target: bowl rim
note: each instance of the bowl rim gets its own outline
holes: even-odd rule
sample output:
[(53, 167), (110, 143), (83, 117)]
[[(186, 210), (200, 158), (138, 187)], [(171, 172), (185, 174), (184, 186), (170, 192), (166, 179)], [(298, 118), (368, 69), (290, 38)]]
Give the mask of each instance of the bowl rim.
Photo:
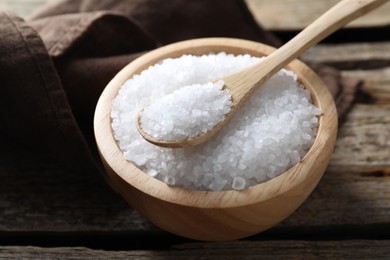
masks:
[[(111, 126), (111, 111), (112, 101), (125, 81), (150, 66), (167, 57), (177, 57), (183, 54), (191, 54), (198, 55), (205, 54), (202, 48), (215, 49), (221, 49), (227, 53), (239, 54), (238, 50), (244, 48), (249, 55), (269, 54), (276, 49), (264, 44), (247, 40), (232, 38), (199, 38), (173, 43), (146, 53), (130, 63), (121, 70), (115, 76), (108, 84), (100, 96), (96, 107), (94, 119), (94, 129), (97, 145), (104, 164), (129, 185), (145, 194), (166, 202), (190, 207), (207, 208), (224, 208), (239, 207), (261, 202), (279, 196), (302, 183), (308, 176), (310, 172), (299, 173), (308, 163), (312, 164), (321, 159), (321, 151), (326, 146), (333, 148), (337, 131), (337, 114), (333, 99), (324, 82), (305, 64), (297, 59), (290, 63), (286, 68), (298, 74), (298, 80), (311, 91), (313, 102), (323, 111), (319, 119), (319, 125), (317, 135), (311, 148), (300, 162), (285, 172), (274, 178), (262, 183), (254, 185), (243, 190), (213, 191), (191, 190), (174, 186), (170, 186), (165, 183), (150, 176), (142, 171), (125, 159), (114, 137)], [(311, 81), (318, 81), (318, 85), (309, 85)]]

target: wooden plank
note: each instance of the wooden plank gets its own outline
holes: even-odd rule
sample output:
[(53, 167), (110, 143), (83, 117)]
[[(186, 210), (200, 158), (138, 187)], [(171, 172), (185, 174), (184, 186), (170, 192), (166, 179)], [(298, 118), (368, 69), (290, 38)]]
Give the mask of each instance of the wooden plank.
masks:
[(385, 175), (390, 174), (390, 104), (376, 105), (356, 104), (350, 113), (345, 123), (339, 131), (336, 146), (332, 160), (328, 168), (334, 171), (339, 171), (341, 168), (350, 171), (356, 171), (363, 172), (367, 170), (377, 169), (378, 171), (382, 171)]
[[(281, 224), (281, 226), (290, 227), (308, 226), (313, 227), (336, 227), (342, 225), (357, 225), (382, 224), (390, 229), (390, 109), (390, 105), (375, 105), (357, 104), (352, 110), (339, 132), (333, 156), (325, 175), (316, 189), (308, 199), (293, 215)], [(373, 227), (372, 232), (382, 232)]]
[(371, 70), (363, 70), (343, 71), (342, 74), (347, 76), (364, 79), (365, 83), (362, 89), (373, 99), (376, 104), (390, 104), (390, 67), (384, 67), (386, 68)]
[[(247, 4), (254, 15), (256, 20), (267, 29), (275, 31), (292, 30), (301, 30), (338, 2), (338, 0), (314, 0), (310, 1), (300, 0), (246, 0)], [(390, 3), (387, 3), (368, 14), (356, 20), (346, 27), (354, 28), (390, 26)]]
[(48, 155), (25, 149), (2, 139), (1, 146), (7, 149), (0, 151), (0, 230), (9, 232), (18, 231), (48, 231), (65, 232), (100, 230), (100, 231), (145, 230), (152, 229), (150, 225), (134, 211), (128, 207), (126, 202), (108, 187), (100, 175), (84, 172), (72, 172), (55, 163)]
[(390, 100), (390, 42), (378, 42), (376, 43), (360, 43), (338, 44), (321, 44), (311, 49), (301, 57), (303, 60), (318, 63), (326, 64), (342, 70), (342, 75), (363, 79), (366, 81), (362, 89), (374, 99), (376, 104), (387, 104)]
[(359, 43), (337, 44), (321, 44), (311, 49), (301, 56), (302, 59), (307, 61), (326, 64), (344, 70), (357, 70), (377, 68), (382, 68), (390, 65), (390, 42), (377, 42), (375, 43)]
[[(248, 258), (257, 259), (321, 259), (382, 259), (388, 257), (390, 249), (388, 246), (390, 241), (386, 240), (381, 241), (375, 240), (357, 240), (335, 241), (316, 241), (281, 240), (277, 241), (253, 241), (249, 242), (243, 241), (212, 243), (191, 243), (177, 246), (173, 249), (179, 249), (184, 254), (192, 254), (205, 255), (210, 257), (222, 255), (232, 259), (237, 259), (237, 256), (243, 256)], [(373, 247), (368, 247), (373, 241)]]
[(67, 247), (53, 248), (10, 246), (0, 246), (0, 257), (7, 259), (112, 259), (146, 259), (155, 258), (196, 259), (218, 259), (223, 257), (223, 259), (333, 259), (386, 259), (390, 253), (390, 240), (359, 240), (325, 241), (278, 240), (274, 241), (243, 241), (208, 243), (193, 243), (178, 245), (166, 251), (148, 250), (122, 251), (111, 251), (97, 250), (81, 247)]

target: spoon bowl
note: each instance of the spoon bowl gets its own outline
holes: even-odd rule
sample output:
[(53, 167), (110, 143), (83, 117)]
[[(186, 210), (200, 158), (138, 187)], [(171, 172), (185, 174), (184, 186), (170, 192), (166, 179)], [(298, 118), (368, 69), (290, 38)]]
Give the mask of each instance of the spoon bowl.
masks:
[(114, 138), (110, 117), (112, 102), (117, 95), (120, 88), (126, 80), (164, 59), (179, 57), (185, 54), (200, 55), (223, 52), (236, 55), (243, 54), (260, 57), (272, 53), (276, 49), (263, 44), (245, 40), (225, 38), (206, 38), (185, 41), (169, 45), (150, 52), (134, 61), (121, 70), (106, 87), (99, 100), (96, 109), (94, 123), (95, 136), (102, 160), (113, 184), (129, 204), (155, 225), (174, 234), (193, 239), (210, 241), (229, 240), (242, 238), (256, 234), (273, 226), (285, 219), (304, 202), (320, 180), (330, 159), (336, 139), (337, 129), (337, 115), (335, 105), (332, 97), (324, 83), (313, 71), (300, 61), (296, 60), (287, 65), (286, 69), (294, 71), (298, 75), (298, 80), (304, 87), (310, 91), (313, 103), (322, 110), (323, 114), (319, 118), (319, 124), (316, 138), (311, 148), (304, 157), (302, 161), (277, 177), (266, 182), (252, 186), (242, 191), (231, 190), (218, 192), (191, 190), (170, 186), (150, 176), (125, 159)]

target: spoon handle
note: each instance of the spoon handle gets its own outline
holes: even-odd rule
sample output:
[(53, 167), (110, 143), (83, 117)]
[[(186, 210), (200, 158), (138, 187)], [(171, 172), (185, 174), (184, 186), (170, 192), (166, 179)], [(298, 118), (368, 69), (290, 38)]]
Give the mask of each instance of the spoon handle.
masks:
[[(330, 9), (283, 46), (265, 58), (263, 61), (252, 67), (227, 77), (224, 80), (233, 98), (233, 106), (242, 104), (260, 85), (274, 74), (300, 55), (307, 50), (340, 28), (344, 26), (353, 20), (374, 9), (388, 0), (343, 0)], [(243, 88), (243, 86), (251, 87), (251, 89)]]

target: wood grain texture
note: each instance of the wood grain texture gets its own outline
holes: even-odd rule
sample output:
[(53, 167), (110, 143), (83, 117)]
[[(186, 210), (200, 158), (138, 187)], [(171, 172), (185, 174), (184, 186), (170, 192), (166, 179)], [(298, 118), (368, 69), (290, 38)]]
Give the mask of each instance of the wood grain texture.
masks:
[(364, 79), (363, 91), (367, 93), (375, 104), (389, 104), (390, 100), (390, 42), (379, 42), (375, 43), (352, 43), (339, 45), (335, 44), (322, 44), (315, 47), (310, 50), (301, 57), (303, 60), (318, 63), (327, 64), (342, 70), (342, 75), (348, 76), (361, 79)]
[(390, 173), (390, 144), (390, 112), (390, 104), (381, 104), (376, 107), (364, 104), (355, 106), (349, 115), (345, 127), (340, 130), (338, 140), (336, 146), (341, 148), (335, 150), (332, 162), (329, 169), (338, 169), (347, 167), (350, 171), (357, 167), (359, 171), (376, 169), (380, 169), (385, 173)]
[[(338, 2), (338, 0), (314, 0), (310, 1), (298, 0), (246, 0), (247, 3), (250, 9), (253, 13), (257, 21), (267, 29), (276, 31), (281, 30), (301, 30), (313, 21), (323, 13)], [(390, 24), (390, 3), (385, 4), (385, 5), (353, 22), (347, 26), (353, 28), (389, 26)]]
[[(372, 70), (361, 70), (343, 71), (342, 74), (348, 76), (356, 78), (365, 79), (365, 83), (362, 89), (368, 94), (375, 104), (390, 104), (390, 66), (384, 68)], [(387, 61), (390, 62), (390, 59)]]
[(316, 46), (304, 53), (301, 57), (304, 60), (313, 62), (326, 64), (342, 70), (352, 70), (356, 71), (367, 70), (377, 68), (382, 68), (390, 66), (390, 41), (385, 42), (365, 43), (328, 44), (323, 44)]
[(138, 215), (135, 211), (128, 207), (127, 203), (105, 183), (103, 177), (93, 173), (77, 172), (70, 171), (57, 164), (49, 155), (30, 150), (16, 144), (9, 140), (1, 138), (0, 164), (0, 232), (50, 231), (55, 232), (117, 231), (136, 230), (152, 230), (151, 225)]
[(179, 245), (165, 251), (153, 250), (115, 251), (94, 250), (82, 247), (62, 247), (53, 248), (10, 246), (0, 246), (0, 257), (8, 259), (61, 259), (65, 258), (76, 259), (170, 259), (215, 259), (218, 257), (225, 259), (323, 259), (386, 259), (390, 253), (390, 240), (355, 240), (333, 241), (311, 241), (291, 240), (279, 241), (244, 241), (209, 243), (192, 243)]

